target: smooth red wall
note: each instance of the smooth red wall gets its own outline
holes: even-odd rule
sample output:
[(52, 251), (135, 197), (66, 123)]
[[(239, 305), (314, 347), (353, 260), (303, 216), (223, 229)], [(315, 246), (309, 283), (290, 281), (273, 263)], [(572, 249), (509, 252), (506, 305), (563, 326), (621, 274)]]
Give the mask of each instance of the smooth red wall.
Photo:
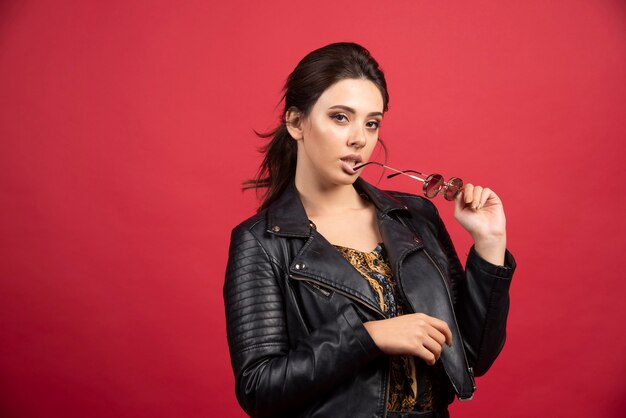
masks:
[[(509, 223), (509, 245), (520, 265), (513, 283), (508, 344), (490, 372), (479, 380), (475, 401), (453, 405), (454, 417), (623, 417), (626, 404), (623, 378), (626, 368), (624, 256), (626, 231), (623, 183), (626, 130), (626, 4), (622, 1), (370, 1), (352, 2), (134, 1), (2, 1), (0, 10), (0, 417), (243, 417), (236, 403), (227, 349), (221, 291), (231, 228), (255, 211), (255, 194), (239, 192), (241, 180), (252, 177), (260, 161), (253, 129), (265, 130), (275, 126), (281, 85), (302, 55), (333, 41), (356, 41), (368, 47), (386, 71), (391, 95), (390, 109), (382, 130), (392, 166), (441, 173), (492, 187), (504, 200)], [(463, 257), (471, 242), (454, 223), (448, 202), (436, 201)], [(410, 179), (381, 180), (380, 187), (418, 191)], [(376, 182), (379, 174), (372, 168), (365, 177)]]

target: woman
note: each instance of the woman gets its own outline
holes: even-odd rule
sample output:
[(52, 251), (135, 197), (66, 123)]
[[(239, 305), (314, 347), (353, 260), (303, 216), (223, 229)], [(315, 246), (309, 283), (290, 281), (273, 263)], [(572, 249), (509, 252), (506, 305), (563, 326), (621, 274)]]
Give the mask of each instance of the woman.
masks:
[(380, 125), (389, 102), (384, 74), (365, 48), (352, 43), (335, 43), (311, 52), (297, 65), (285, 85), (283, 122), (271, 135), (257, 179), (246, 183), (248, 187), (268, 188), (258, 214), (233, 229), (224, 289), (229, 347), (236, 380), (236, 395), (245, 412), (254, 417), (448, 417), (447, 407), (455, 396), (469, 400), (475, 391), (474, 376), (485, 373), (504, 345), (510, 279), (514, 269), (514, 260), (506, 250), (505, 220), (501, 201), (493, 191), (467, 183), (454, 199), (455, 217), (475, 240), (464, 270), (433, 204), (422, 196), (382, 191), (359, 178), (360, 166), (368, 161), (377, 142)]

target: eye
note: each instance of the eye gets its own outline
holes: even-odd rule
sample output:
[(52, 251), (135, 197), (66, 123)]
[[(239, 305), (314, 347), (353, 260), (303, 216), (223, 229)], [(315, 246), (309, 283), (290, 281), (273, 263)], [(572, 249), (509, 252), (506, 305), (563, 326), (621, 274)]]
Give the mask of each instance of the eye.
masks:
[(380, 128), (380, 122), (378, 121), (370, 121), (366, 123), (366, 125), (368, 128), (376, 130)]
[(334, 119), (339, 122), (343, 122), (347, 121), (347, 117), (346, 115), (341, 113), (339, 113), (331, 115), (331, 118)]

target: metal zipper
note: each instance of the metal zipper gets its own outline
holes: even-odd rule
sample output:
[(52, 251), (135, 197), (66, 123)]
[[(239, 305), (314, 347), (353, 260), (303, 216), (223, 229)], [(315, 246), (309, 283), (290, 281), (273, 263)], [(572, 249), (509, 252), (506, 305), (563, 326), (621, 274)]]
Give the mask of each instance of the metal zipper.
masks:
[(324, 296), (328, 298), (329, 297), (332, 295), (332, 292), (326, 289), (315, 283), (306, 281), (308, 283), (319, 292), (323, 294)]
[(381, 319), (385, 319), (385, 316), (379, 308), (342, 290), (319, 281), (308, 277), (301, 276), (297, 276), (290, 274), (290, 277), (294, 279), (299, 281), (308, 282), (314, 285), (317, 289), (321, 291), (325, 288), (330, 289), (368, 308), (376, 313)]

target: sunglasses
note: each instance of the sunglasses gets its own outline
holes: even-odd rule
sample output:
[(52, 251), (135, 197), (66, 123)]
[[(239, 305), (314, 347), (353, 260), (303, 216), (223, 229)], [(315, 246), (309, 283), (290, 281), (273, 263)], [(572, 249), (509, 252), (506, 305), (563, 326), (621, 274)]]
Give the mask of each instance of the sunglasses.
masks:
[[(354, 167), (354, 171), (371, 164), (380, 166), (395, 172), (387, 176), (388, 179), (395, 177), (399, 175), (404, 175), (418, 181), (423, 182), (423, 191), (425, 196), (431, 199), (440, 194), (448, 201), (453, 201), (463, 187), (463, 180), (455, 176), (446, 182), (441, 174), (432, 174), (428, 175), (414, 170), (398, 170), (378, 162), (369, 162), (364, 164)], [(426, 178), (419, 177), (412, 174), (417, 174)]]

